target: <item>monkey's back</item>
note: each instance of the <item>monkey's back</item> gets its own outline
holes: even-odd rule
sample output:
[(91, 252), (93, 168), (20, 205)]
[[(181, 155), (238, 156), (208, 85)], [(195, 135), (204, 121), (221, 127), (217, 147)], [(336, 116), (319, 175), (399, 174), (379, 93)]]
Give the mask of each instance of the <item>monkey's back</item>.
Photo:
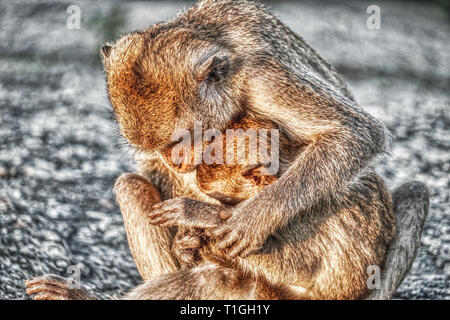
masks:
[(347, 99), (355, 100), (341, 75), (298, 35), (287, 27), (261, 4), (255, 1), (239, 0), (231, 0), (211, 1), (200, 1), (185, 13), (175, 19), (174, 23), (189, 29), (193, 29), (207, 39), (217, 42), (217, 37), (220, 33), (224, 45), (231, 47), (242, 55), (248, 54), (248, 58), (261, 61), (275, 59), (283, 64), (293, 75), (297, 77), (297, 81), (302, 82), (307, 85), (318, 86), (317, 79), (321, 80), (320, 88), (334, 95), (341, 95)]

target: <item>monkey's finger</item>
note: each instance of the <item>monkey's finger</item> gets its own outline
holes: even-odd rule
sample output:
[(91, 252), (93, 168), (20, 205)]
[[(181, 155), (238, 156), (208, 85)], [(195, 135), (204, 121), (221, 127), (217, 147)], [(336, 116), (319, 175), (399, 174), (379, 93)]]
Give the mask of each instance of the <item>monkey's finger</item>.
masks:
[(163, 222), (159, 222), (158, 225), (161, 227), (166, 228), (175, 226), (179, 226), (179, 224), (171, 219), (169, 219)]
[(148, 219), (151, 223), (155, 223), (161, 219), (164, 219), (165, 217), (164, 215), (160, 215), (156, 216), (152, 215), (148, 215)]
[(204, 230), (205, 236), (209, 237), (207, 238), (212, 238), (214, 237), (214, 233), (213, 233), (216, 228), (211, 228)]
[(35, 300), (70, 300), (70, 298), (69, 297), (65, 295), (61, 295), (56, 293), (50, 292), (44, 292), (36, 294), (33, 298)]
[(164, 208), (154, 209), (156, 210), (151, 210), (148, 214), (149, 217), (155, 217), (155, 218), (165, 214), (170, 213), (174, 211), (176, 211), (176, 209), (172, 209), (167, 207), (162, 207)]
[(191, 236), (186, 236), (176, 241), (176, 246), (181, 247), (179, 248), (192, 249), (199, 248), (201, 245), (201, 239), (198, 237), (194, 236), (190, 237)]
[(207, 229), (205, 231), (206, 236), (210, 238), (219, 239), (223, 238), (225, 236), (231, 232), (231, 229), (227, 226), (223, 225), (215, 228)]
[(222, 250), (228, 251), (235, 246), (239, 242), (238, 239), (236, 239), (232, 233), (230, 233), (221, 240), (217, 242), (217, 247)]
[(25, 281), (25, 285), (26, 287), (30, 287), (35, 285), (44, 283), (47, 284), (53, 285), (59, 287), (66, 287), (67, 285), (67, 279), (57, 275), (49, 274), (50, 275), (46, 275), (29, 279)]
[(156, 210), (153, 210), (148, 213), (148, 217), (152, 219), (153, 218), (157, 218), (166, 214), (171, 213), (175, 213), (179, 210), (175, 208), (168, 208), (164, 207)]
[(258, 249), (252, 248), (250, 246), (245, 249), (239, 254), (239, 257), (244, 258), (242, 259), (246, 258), (251, 255), (259, 252), (261, 248), (256, 248)]
[(209, 237), (216, 240), (217, 243), (225, 243), (229, 242), (229, 238), (228, 237), (232, 234), (232, 230), (228, 229), (224, 229), (224, 230), (219, 233), (220, 232), (215, 232), (210, 236)]
[(161, 226), (161, 225), (170, 221), (167, 217), (163, 216), (159, 217), (151, 219), (150, 218), (150, 223), (153, 225), (157, 225)]
[(244, 241), (237, 241), (233, 246), (227, 249), (227, 255), (232, 258), (236, 258), (236, 257), (240, 256), (241, 253), (248, 248), (248, 243), (247, 243)]
[(219, 215), (222, 220), (226, 220), (230, 218), (232, 216), (232, 212), (229, 210), (223, 210), (219, 212)]
[(157, 210), (161, 208), (165, 205), (165, 202), (159, 202), (155, 204), (154, 204), (151, 208), (152, 211)]
[(151, 223), (154, 224), (160, 225), (164, 223), (170, 224), (169, 226), (181, 225), (179, 210), (175, 210), (171, 211), (167, 211), (163, 214), (155, 217), (153, 216), (149, 217)]
[(59, 287), (54, 285), (43, 283), (39, 284), (37, 284), (33, 286), (29, 287), (26, 288), (26, 292), (29, 296), (30, 295), (47, 292), (51, 292), (55, 294), (63, 295), (67, 295), (67, 289)]
[(177, 258), (182, 266), (187, 266), (185, 267), (193, 266), (198, 259), (196, 254), (195, 251), (187, 249), (188, 250), (178, 250), (176, 253)]
[(151, 212), (156, 212), (162, 209), (163, 210), (168, 210), (173, 209), (172, 205), (174, 204), (168, 200), (166, 201), (161, 202), (154, 204), (151, 208)]

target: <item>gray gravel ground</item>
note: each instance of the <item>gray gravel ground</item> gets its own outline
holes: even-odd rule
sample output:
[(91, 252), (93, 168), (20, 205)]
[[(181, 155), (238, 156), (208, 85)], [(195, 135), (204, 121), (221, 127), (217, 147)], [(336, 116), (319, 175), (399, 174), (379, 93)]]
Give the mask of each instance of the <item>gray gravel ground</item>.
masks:
[[(114, 2), (48, 1), (30, 1), (0, 1), (0, 299), (27, 299), (23, 285), (23, 279), (47, 273), (54, 273), (66, 276), (67, 267), (78, 263), (82, 268), (82, 285), (104, 297), (127, 290), (139, 283), (139, 276), (129, 251), (121, 216), (111, 191), (115, 178), (123, 172), (134, 170), (130, 151), (122, 145), (110, 116), (98, 51), (101, 42), (114, 39), (119, 33), (134, 30), (175, 15), (180, 8), (189, 6), (189, 2), (127, 2), (120, 5)], [(430, 215), (423, 234), (422, 245), (411, 271), (396, 294), (399, 299), (449, 299), (450, 259), (450, 176), (450, 26), (443, 12), (431, 5), (406, 2), (369, 2), (381, 6), (382, 30), (368, 30), (366, 26), (368, 1), (331, 1), (279, 2), (272, 4), (275, 13), (302, 36), (327, 60), (338, 68), (349, 82), (357, 101), (371, 113), (385, 122), (394, 135), (391, 155), (381, 158), (377, 167), (391, 188), (414, 178), (423, 181), (431, 188), (432, 196)], [(67, 7), (76, 3), (81, 9), (81, 30), (66, 29)]]

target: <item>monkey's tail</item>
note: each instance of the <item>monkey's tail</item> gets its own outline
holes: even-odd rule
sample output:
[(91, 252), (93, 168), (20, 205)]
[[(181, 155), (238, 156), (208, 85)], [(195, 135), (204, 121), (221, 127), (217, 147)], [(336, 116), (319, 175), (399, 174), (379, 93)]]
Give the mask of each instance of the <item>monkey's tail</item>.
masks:
[(416, 256), (418, 248), (420, 244), (421, 236), (428, 213), (429, 209), (430, 198), (429, 191), (426, 185), (420, 182), (413, 181), (404, 184), (393, 191), (392, 195), (395, 214), (397, 222), (397, 232), (390, 246), (385, 260), (381, 277), (381, 288), (373, 291), (367, 299), (390, 299), (407, 274)]

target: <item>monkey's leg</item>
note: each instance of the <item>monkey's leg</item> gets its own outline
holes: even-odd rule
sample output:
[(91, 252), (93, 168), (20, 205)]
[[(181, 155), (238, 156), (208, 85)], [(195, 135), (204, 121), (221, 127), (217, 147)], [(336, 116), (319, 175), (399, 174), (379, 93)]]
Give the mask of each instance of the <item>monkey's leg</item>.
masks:
[(251, 300), (256, 299), (260, 300), (299, 299), (305, 298), (305, 296), (299, 294), (287, 286), (280, 284), (272, 284), (263, 278), (257, 279), (252, 275), (247, 273), (246, 275), (236, 269), (223, 266), (214, 262), (203, 262), (195, 267), (182, 269), (177, 271), (158, 276), (143, 283), (121, 298), (125, 300), (131, 299), (136, 300), (175, 300), (188, 299), (201, 300), (205, 299), (220, 300)]
[(125, 300), (162, 300), (195, 299), (252, 299), (256, 286), (256, 281), (251, 277), (245, 277), (238, 271), (209, 262), (205, 262), (193, 268), (187, 268), (158, 276), (146, 281), (121, 298)]
[(403, 280), (410, 268), (416, 256), (426, 218), (428, 214), (430, 197), (428, 187), (421, 182), (413, 181), (402, 185), (393, 191), (392, 195), (394, 206), (394, 210), (397, 222), (397, 232), (390, 246), (385, 259), (381, 281), (381, 288), (373, 292), (367, 299), (390, 299)]
[(179, 269), (178, 261), (172, 253), (173, 231), (156, 226), (151, 225), (148, 219), (148, 215), (153, 205), (161, 201), (161, 197), (157, 189), (143, 177), (137, 174), (132, 174), (128, 173), (123, 175), (118, 178), (115, 184), (114, 189), (117, 201), (121, 210), (131, 251), (138, 269), (144, 281), (154, 276), (173, 271)]
[[(151, 225), (148, 221), (147, 215), (152, 205), (162, 200), (156, 188), (142, 176), (135, 174), (125, 174), (117, 179), (114, 190), (123, 218), (131, 251), (139, 271), (144, 280), (159, 274), (173, 271), (179, 268), (178, 262), (171, 252), (173, 236), (170, 230)], [(55, 275), (45, 275), (25, 281), (26, 290), (28, 294), (33, 295), (35, 300), (82, 300), (95, 299), (90, 296), (82, 289), (74, 289), (70, 288), (65, 278)]]

